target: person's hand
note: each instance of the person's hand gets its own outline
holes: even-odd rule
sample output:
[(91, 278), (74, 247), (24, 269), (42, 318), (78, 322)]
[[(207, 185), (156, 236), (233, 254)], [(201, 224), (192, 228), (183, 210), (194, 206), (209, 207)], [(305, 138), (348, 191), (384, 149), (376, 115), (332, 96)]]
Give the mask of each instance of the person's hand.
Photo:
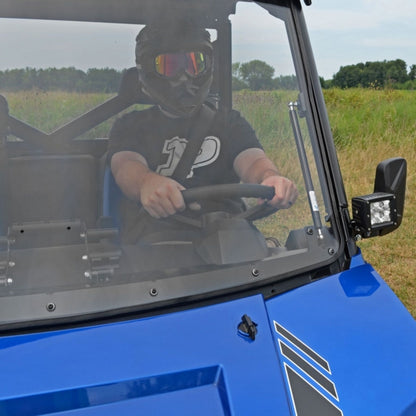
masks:
[(185, 205), (181, 191), (185, 189), (181, 184), (170, 178), (162, 176), (153, 172), (148, 172), (144, 177), (141, 185), (140, 198), (141, 203), (145, 210), (153, 217), (157, 219), (167, 217), (185, 209)]
[(275, 191), (275, 195), (272, 200), (269, 201), (269, 204), (276, 208), (282, 209), (289, 208), (294, 204), (298, 196), (298, 191), (296, 185), (290, 180), (282, 176), (272, 175), (263, 180), (262, 185), (270, 186), (274, 187)]

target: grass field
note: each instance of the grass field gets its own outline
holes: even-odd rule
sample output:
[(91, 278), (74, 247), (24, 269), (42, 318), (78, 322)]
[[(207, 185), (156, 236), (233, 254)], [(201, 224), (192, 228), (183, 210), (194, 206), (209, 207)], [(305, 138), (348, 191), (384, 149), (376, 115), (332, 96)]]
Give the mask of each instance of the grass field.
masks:
[[(327, 107), (348, 197), (363, 195), (373, 192), (375, 171), (377, 163), (384, 159), (396, 156), (406, 157), (408, 164), (408, 176), (405, 214), (401, 227), (395, 232), (383, 237), (366, 240), (359, 243), (365, 257), (386, 280), (412, 314), (416, 317), (416, 116), (416, 91), (376, 90), (353, 89), (347, 90), (334, 90), (324, 90)], [(108, 98), (103, 94), (86, 94), (74, 100), (73, 94), (61, 93), (27, 92), (29, 93), (6, 94), (12, 114), (47, 132), (51, 132), (77, 114), (80, 114)], [(274, 92), (242, 92), (235, 95), (235, 105), (251, 122), (268, 151), (274, 152), (267, 147), (273, 136), (281, 138), (280, 152), (294, 151), (284, 146), (293, 146), (291, 129), (287, 118), (287, 103), (297, 98), (293, 92)], [(111, 119), (89, 133), (89, 137), (106, 137), (112, 123)], [(290, 162), (279, 159), (283, 172), (290, 172)], [(295, 178), (297, 183), (303, 182), (301, 178)]]
[[(416, 91), (353, 89), (345, 90), (333, 89), (324, 91), (333, 136), (336, 144), (348, 200), (355, 196), (365, 195), (373, 192), (376, 167), (379, 162), (385, 159), (398, 156), (406, 157), (408, 165), (407, 189), (404, 218), (401, 227), (394, 232), (382, 237), (359, 241), (365, 259), (370, 262), (388, 283), (416, 319), (416, 128)], [(279, 92), (255, 93), (245, 92), (236, 96), (235, 104), (251, 122), (258, 132), (259, 137), (267, 136), (272, 130), (271, 125), (279, 126), (276, 134), (283, 139), (283, 146), (285, 146), (285, 138), (292, 135), (290, 127), (277, 113), (282, 114), (287, 118), (287, 102), (297, 99), (288, 92)], [(283, 166), (281, 170), (291, 177), (290, 166)], [(295, 183), (301, 183), (303, 179), (298, 179)]]
[(401, 227), (394, 232), (383, 237), (364, 240), (359, 243), (365, 257), (386, 280), (415, 318), (416, 316), (416, 91), (378, 90), (329, 90), (324, 92), (334, 137), (338, 148), (338, 154), (348, 197), (366, 194), (373, 191), (376, 164), (383, 159), (398, 156), (405, 157), (408, 163), (408, 169), (405, 212)]

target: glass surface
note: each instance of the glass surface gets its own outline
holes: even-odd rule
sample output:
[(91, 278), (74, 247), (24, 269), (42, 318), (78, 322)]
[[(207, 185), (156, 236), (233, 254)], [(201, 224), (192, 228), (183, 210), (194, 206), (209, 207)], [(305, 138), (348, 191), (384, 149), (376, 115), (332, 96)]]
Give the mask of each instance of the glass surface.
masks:
[[(329, 262), (338, 245), (330, 219), (331, 214), (315, 129), (289, 8), (254, 2), (237, 2), (234, 14), (231, 1), (214, 0), (209, 11), (196, 1), (188, 12), (186, 25), (171, 9), (162, 42), (144, 42), (136, 68), (136, 37), (154, 14), (137, 12), (137, 23), (99, 22), (22, 19), (0, 19), (0, 93), (4, 98), (0, 104), (0, 323), (69, 317), (130, 307), (145, 309), (157, 302), (176, 303), (180, 299), (192, 299), (293, 277)], [(264, 172), (249, 180), (240, 173), (249, 171), (254, 158), (241, 158), (241, 154), (262, 148), (280, 175), (295, 183), (299, 196), (277, 212), (265, 201), (270, 189), (257, 186), (242, 187), (240, 182), (261, 183)], [(187, 197), (187, 208), (160, 220), (154, 217), (163, 216), (146, 198), (170, 198), (169, 210), (178, 203), (158, 181), (174, 176), (176, 185), (198, 192)], [(189, 56), (184, 52), (197, 50), (204, 60), (192, 67), (204, 70), (197, 76), (190, 76), (185, 66), (177, 62), (172, 80), (155, 72), (155, 57)], [(202, 31), (189, 22), (198, 22), (202, 14), (205, 24)], [(200, 101), (204, 101), (210, 115), (200, 115)], [(201, 136), (202, 140), (193, 152), (186, 149)], [(213, 184), (213, 189), (198, 189)], [(179, 175), (179, 166), (186, 174)]]
[(371, 225), (382, 224), (382, 223), (391, 221), (391, 217), (390, 200), (381, 200), (383, 201), (378, 201), (370, 204)]

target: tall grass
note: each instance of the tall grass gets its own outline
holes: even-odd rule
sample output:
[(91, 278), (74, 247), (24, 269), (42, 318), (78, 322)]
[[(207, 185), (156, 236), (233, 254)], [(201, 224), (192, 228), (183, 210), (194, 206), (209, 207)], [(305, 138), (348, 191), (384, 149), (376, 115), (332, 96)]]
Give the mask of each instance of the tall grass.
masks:
[[(65, 124), (111, 98), (115, 94), (97, 93), (83, 93), (55, 91), (45, 91), (36, 90), (32, 91), (12, 92), (3, 93), (9, 104), (10, 112), (13, 116), (22, 120), (34, 127), (41, 130), (46, 133), (50, 133)], [(108, 137), (109, 132), (116, 116), (107, 120), (84, 134), (81, 138), (87, 138)], [(136, 108), (143, 108), (143, 105), (137, 105)]]
[[(289, 210), (280, 210), (277, 215), (266, 218), (255, 224), (265, 235), (276, 237), (282, 242), (286, 241), (290, 230), (309, 226), (311, 221), (310, 210), (301, 167), (299, 161), (296, 145), (293, 139), (293, 129), (290, 122), (289, 113), (289, 103), (297, 100), (298, 92), (294, 91), (278, 90), (280, 91), (263, 91), (259, 92), (243, 91), (234, 95), (233, 104), (250, 123), (256, 132), (266, 153), (274, 162), (281, 174), (293, 180), (298, 187), (299, 197), (295, 205)], [(313, 160), (312, 150), (304, 118), (300, 118), (299, 121), (314, 183), (318, 184), (317, 170)], [(319, 187), (315, 189), (319, 205), (323, 206), (322, 197)]]
[(387, 145), (400, 148), (404, 142), (408, 144), (413, 140), (416, 127), (416, 103), (414, 91), (396, 90), (346, 89), (348, 90), (330, 89), (324, 91), (325, 98), (332, 126), (333, 136), (338, 149), (351, 148), (365, 149), (369, 146)]
[(381, 90), (324, 90), (329, 116), (332, 127), (334, 138), (337, 144), (339, 161), (343, 174), (348, 198), (373, 192), (376, 164), (382, 160), (392, 157), (401, 156), (406, 158), (408, 165), (407, 185), (404, 217), (400, 228), (394, 232), (383, 237), (364, 240), (359, 243), (365, 257), (386, 280), (412, 314), (416, 318), (416, 91)]
[[(416, 91), (353, 89), (343, 90), (331, 89), (324, 91), (332, 132), (338, 151), (338, 155), (348, 199), (373, 192), (376, 166), (382, 160), (397, 156), (406, 157), (408, 164), (407, 190), (404, 217), (401, 227), (391, 234), (378, 238), (364, 240), (359, 243), (365, 259), (370, 262), (389, 284), (415, 318), (416, 316), (416, 152)], [(253, 93), (248, 92), (235, 95), (235, 105), (253, 125), (262, 141), (266, 143), (265, 148), (271, 152), (277, 164), (285, 174), (294, 179), (298, 186), (303, 183), (302, 177), (297, 176), (292, 157), (283, 158), (281, 154), (290, 154), (288, 137), (293, 137), (287, 114), (287, 103), (297, 98), (289, 92), (271, 92)], [(290, 213), (300, 209), (307, 210), (307, 203), (305, 198), (285, 214), (284, 223), (290, 224)], [(279, 137), (280, 155), (267, 146), (268, 138)], [(274, 228), (277, 235), (281, 235), (284, 225), (277, 225), (267, 218), (266, 228)]]
[(6, 98), (8, 102), (11, 114), (15, 117), (23, 120), (29, 124), (47, 133), (49, 133), (76, 117), (81, 115), (88, 110), (93, 108), (106, 100), (109, 96), (105, 94), (85, 94), (61, 92), (57, 91), (46, 92), (38, 90), (33, 91), (24, 91), (16, 93), (8, 92), (3, 94)]

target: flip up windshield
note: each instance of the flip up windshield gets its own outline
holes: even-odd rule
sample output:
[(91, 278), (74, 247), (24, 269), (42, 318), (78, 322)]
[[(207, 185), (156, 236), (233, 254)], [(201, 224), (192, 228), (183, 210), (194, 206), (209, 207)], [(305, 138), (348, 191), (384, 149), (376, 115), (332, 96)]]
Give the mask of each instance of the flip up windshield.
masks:
[(179, 1), (174, 8), (171, 2), (122, 2), (114, 17), (101, 1), (78, 3), (69, 0), (61, 4), (21, 8), (15, 4), (1, 6), (0, 77), (0, 325), (21, 325), (31, 321), (81, 319), (91, 315), (172, 305), (253, 288), (266, 287), (304, 275), (303, 283), (332, 261), (339, 245), (331, 218), (331, 208), (317, 142), (301, 51), (296, 42), (294, 19), (290, 7), (248, 1), (231, 1), (193, 2)]

